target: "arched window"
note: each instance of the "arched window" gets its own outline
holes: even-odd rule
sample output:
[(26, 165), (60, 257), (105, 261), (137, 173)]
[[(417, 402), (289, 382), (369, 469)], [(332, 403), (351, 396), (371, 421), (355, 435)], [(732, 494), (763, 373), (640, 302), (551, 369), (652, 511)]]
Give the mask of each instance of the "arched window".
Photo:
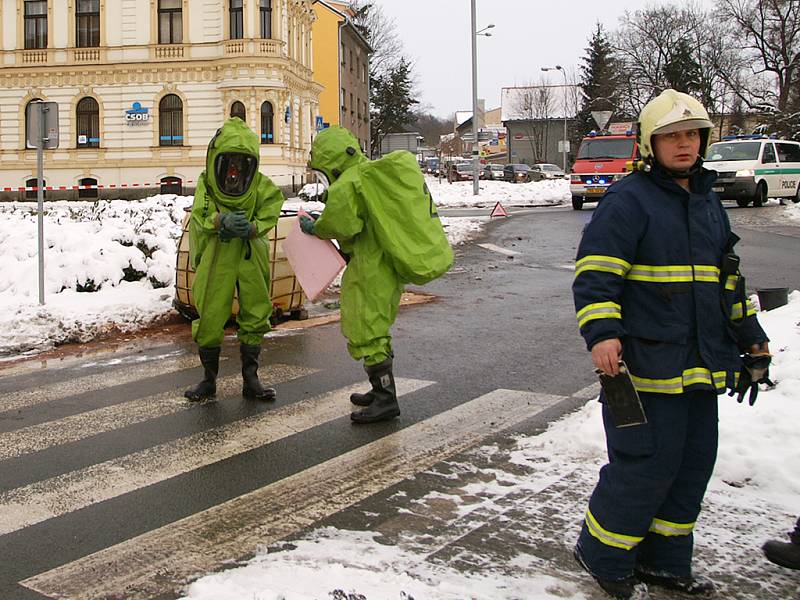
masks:
[(232, 117), (237, 117), (246, 122), (246, 112), (245, 107), (243, 103), (239, 101), (235, 101), (231, 106), (230, 115)]
[[(25, 196), (26, 199), (37, 199), (37, 194), (38, 178), (34, 178), (26, 180), (25, 185), (26, 189)], [(43, 179), (43, 187), (46, 186), (46, 180)], [(46, 191), (43, 191), (43, 198), (47, 197), (46, 196)]]
[(261, 106), (261, 144), (270, 144), (274, 143), (274, 135), (273, 124), (274, 118), (273, 107), (270, 102), (264, 102)]
[(179, 177), (168, 176), (160, 179), (160, 194), (171, 194), (182, 195), (182, 181)]
[[(79, 187), (78, 194), (78, 198), (98, 198), (98, 191), (97, 187), (87, 188)], [(79, 180), (79, 186), (97, 186), (98, 182), (95, 178), (84, 178)]]
[(271, 0), (260, 0), (259, 5), (259, 14), (261, 38), (268, 39), (272, 38), (272, 4)]
[(78, 148), (93, 147), (99, 147), (100, 138), (99, 127), (99, 107), (97, 101), (91, 97), (84, 97), (78, 102), (76, 110), (77, 124), (76, 131)]
[(243, 0), (229, 0), (230, 39), (243, 39)]
[(183, 143), (183, 117), (182, 100), (176, 95), (170, 94), (163, 97), (159, 104), (159, 146), (181, 146)]

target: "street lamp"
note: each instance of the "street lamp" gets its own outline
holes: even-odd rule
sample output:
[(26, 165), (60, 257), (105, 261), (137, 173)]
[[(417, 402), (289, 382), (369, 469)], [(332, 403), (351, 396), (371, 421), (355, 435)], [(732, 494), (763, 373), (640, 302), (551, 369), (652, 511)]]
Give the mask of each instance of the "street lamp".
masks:
[(473, 136), (474, 136), (472, 153), (473, 163), (473, 195), (479, 195), (479, 174), (478, 176), (479, 162), (478, 127), (477, 113), (478, 103), (477, 78), (477, 36), (480, 35), (490, 37), (492, 33), (484, 33), (489, 29), (494, 28), (494, 24), (491, 24), (481, 30), (477, 30), (476, 20), (476, 0), (471, 0), (471, 21), (472, 55), (472, 86), (473, 114), (472, 118), (473, 122)]
[(567, 76), (564, 68), (560, 65), (555, 65), (555, 67), (542, 67), (541, 70), (545, 72), (555, 70), (561, 71), (561, 72), (564, 77), (564, 88), (563, 92), (564, 108), (564, 132), (562, 144), (563, 160), (563, 169), (564, 173), (567, 173), (567, 109)]

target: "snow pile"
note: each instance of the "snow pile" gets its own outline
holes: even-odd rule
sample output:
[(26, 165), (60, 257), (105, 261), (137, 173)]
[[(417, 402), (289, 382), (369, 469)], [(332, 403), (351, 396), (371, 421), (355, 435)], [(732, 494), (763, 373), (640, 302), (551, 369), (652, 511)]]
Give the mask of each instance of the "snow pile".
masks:
[(473, 182), (467, 181), (448, 183), (446, 179), (440, 180), (432, 176), (426, 176), (426, 180), (435, 202), (441, 208), (474, 207), (490, 207), (499, 201), (505, 206), (537, 206), (556, 205), (570, 202), (571, 198), (568, 179), (546, 180), (535, 182), (514, 184), (509, 182), (490, 180), (481, 180), (479, 186), (480, 194), (476, 197), (474, 193)]

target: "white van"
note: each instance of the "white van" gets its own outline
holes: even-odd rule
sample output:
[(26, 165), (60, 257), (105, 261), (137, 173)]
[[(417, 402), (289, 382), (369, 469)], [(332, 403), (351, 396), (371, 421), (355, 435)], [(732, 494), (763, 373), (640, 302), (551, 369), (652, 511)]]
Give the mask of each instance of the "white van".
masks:
[(709, 147), (704, 165), (708, 169), (718, 171), (718, 178), (713, 189), (723, 199), (734, 199), (740, 207), (745, 207), (752, 202), (756, 206), (761, 206), (770, 198), (789, 198), (795, 203), (800, 202), (800, 142), (771, 139), (764, 136), (737, 136), (733, 138), (724, 138)]

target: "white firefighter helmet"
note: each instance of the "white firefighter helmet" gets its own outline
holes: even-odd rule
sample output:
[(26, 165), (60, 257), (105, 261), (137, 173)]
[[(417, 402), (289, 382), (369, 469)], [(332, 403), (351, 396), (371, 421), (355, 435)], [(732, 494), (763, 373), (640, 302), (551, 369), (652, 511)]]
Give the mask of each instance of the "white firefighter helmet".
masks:
[(699, 129), (701, 133), (701, 141), (700, 156), (704, 156), (709, 143), (709, 135), (713, 125), (706, 110), (699, 101), (687, 94), (671, 89), (666, 89), (659, 95), (646, 104), (639, 115), (639, 149), (642, 159), (646, 160), (655, 158), (653, 149), (652, 136), (656, 134), (662, 134), (693, 129)]

